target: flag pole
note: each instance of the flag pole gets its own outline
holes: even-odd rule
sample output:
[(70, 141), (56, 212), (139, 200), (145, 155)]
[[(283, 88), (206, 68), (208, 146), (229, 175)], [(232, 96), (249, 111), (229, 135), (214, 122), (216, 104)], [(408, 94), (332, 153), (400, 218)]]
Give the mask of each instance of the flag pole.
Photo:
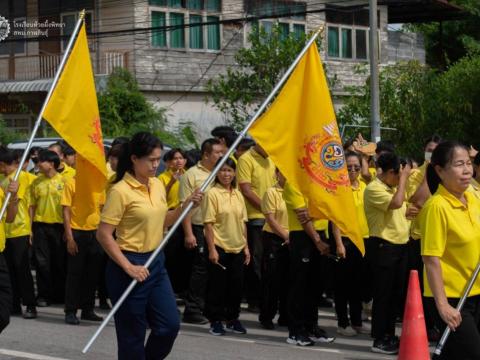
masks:
[[(233, 143), (221, 160), (212, 171), (209, 176), (201, 186), (200, 191), (204, 192), (208, 186), (214, 179), (216, 175), (221, 168), (247, 133), (256, 120), (258, 119), (281, 88), (307, 51), (317, 38), (323, 28), (319, 28), (312, 36), (294, 61), (259, 108)], [(86, 353), (99, 335), (133, 289), (137, 283), (137, 280), (133, 279), (122, 295), (94, 334), (81, 352)], [(180, 225), (194, 205), (190, 202), (184, 209), (178, 219), (170, 229), (159, 246), (151, 255), (144, 265), (147, 269), (166, 245), (176, 230)]]
[[(66, 49), (55, 75), (42, 107), (36, 121), (28, 142), (12, 181), (17, 181), (22, 170), (22, 169), (39, 128), (43, 117), (43, 114), (59, 79), (68, 58), (69, 53), (75, 41), (76, 36), (84, 19), (85, 14), (85, 10), (82, 10), (79, 15), (79, 18), (77, 22), (73, 32), (70, 38)], [(6, 196), (1, 208), (0, 213), (0, 219), (2, 219), (4, 215), (8, 205), (10, 199), (12, 194), (7, 191)]]

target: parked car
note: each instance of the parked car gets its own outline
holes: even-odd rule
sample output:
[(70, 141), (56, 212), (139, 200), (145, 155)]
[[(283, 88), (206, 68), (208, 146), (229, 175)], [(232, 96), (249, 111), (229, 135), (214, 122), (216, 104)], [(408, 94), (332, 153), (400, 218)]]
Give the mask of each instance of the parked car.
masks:
[[(35, 138), (33, 141), (32, 146), (35, 146), (43, 148), (48, 148), (51, 144), (64, 140), (58, 137), (52, 137), (48, 138)], [(10, 149), (26, 149), (28, 142), (28, 140), (19, 140), (8, 144), (7, 147)], [(104, 147), (106, 155), (111, 146), (113, 139), (103, 139)]]

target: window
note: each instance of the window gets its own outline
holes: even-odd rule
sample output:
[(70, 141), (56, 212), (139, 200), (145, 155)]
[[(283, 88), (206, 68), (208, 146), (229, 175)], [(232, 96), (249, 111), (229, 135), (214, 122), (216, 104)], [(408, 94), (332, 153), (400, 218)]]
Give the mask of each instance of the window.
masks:
[[(69, 36), (73, 33), (76, 23), (78, 19), (78, 12), (74, 13), (65, 13), (61, 15), (61, 22), (66, 25), (61, 29), (62, 36), (66, 36), (62, 40), (62, 50), (65, 50), (68, 44), (69, 40)], [(87, 34), (92, 32), (92, 12), (85, 12), (85, 18), (86, 30)]]
[[(153, 28), (164, 27), (174, 27), (167, 30), (158, 29), (152, 31), (152, 36), (151, 43), (153, 47), (160, 47), (176, 49), (209, 50), (220, 50), (221, 43), (220, 16), (211, 16), (210, 14), (215, 15), (221, 8), (221, 0), (148, 0), (151, 7), (151, 25)], [(213, 23), (208, 25), (199, 25), (206, 22)]]
[(367, 60), (368, 48), (368, 29), (362, 28), (339, 26), (328, 26), (327, 31), (327, 53), (329, 58), (353, 59), (360, 60)]
[(282, 19), (278, 20), (261, 20), (257, 23), (252, 26), (256, 27), (259, 23), (264, 30), (267, 34), (271, 34), (274, 26), (278, 25), (280, 33), (280, 37), (282, 40), (287, 38), (291, 34), (298, 39), (305, 34), (305, 24), (296, 23), (291, 20), (287, 19)]
[(305, 20), (305, 15), (301, 13), (306, 12), (306, 2), (301, 2), (285, 0), (244, 0), (244, 7), (249, 14), (262, 17), (271, 15), (276, 17), (281, 16), (285, 18), (295, 19), (300, 20)]

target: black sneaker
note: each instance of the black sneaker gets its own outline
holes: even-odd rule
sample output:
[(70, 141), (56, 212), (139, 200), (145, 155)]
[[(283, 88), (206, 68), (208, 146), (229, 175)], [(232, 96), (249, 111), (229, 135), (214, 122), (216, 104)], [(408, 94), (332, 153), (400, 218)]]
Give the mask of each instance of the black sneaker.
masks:
[(103, 321), (103, 317), (102, 317), (98, 315), (92, 310), (87, 310), (89, 311), (82, 311), (81, 315), (81, 319), (84, 320), (93, 321), (98, 322)]
[(183, 322), (193, 324), (199, 324), (201, 325), (206, 324), (209, 322), (207, 318), (206, 318), (201, 314), (191, 313), (193, 314), (184, 314), (183, 317)]
[(211, 323), (211, 327), (209, 331), (210, 333), (211, 334), (215, 336), (221, 336), (225, 335), (226, 332), (224, 327), (221, 321), (216, 321)]
[(35, 306), (27, 306), (25, 311), (23, 314), (23, 318), (26, 319), (33, 319), (37, 317), (37, 313), (36, 308)]
[(318, 326), (314, 326), (313, 328), (308, 331), (308, 337), (315, 342), (322, 343), (331, 343), (335, 341), (335, 337), (332, 337), (328, 335), (326, 331), (322, 329)]
[(66, 313), (65, 318), (65, 323), (71, 325), (79, 325), (80, 323), (79, 319), (77, 317), (74, 313), (68, 312), (70, 313)]
[(247, 332), (247, 330), (246, 329), (238, 319), (237, 319), (235, 320), (234, 320), (227, 322), (226, 328), (227, 330), (237, 334), (246, 334)]
[(370, 350), (375, 353), (379, 353), (384, 354), (393, 355), (398, 353), (398, 345), (397, 345), (390, 340), (392, 339), (375, 339), (373, 345)]
[(289, 336), (286, 341), (289, 344), (305, 347), (308, 346), (312, 346), (314, 345), (314, 341), (307, 336), (303, 335), (295, 335), (289, 334)]

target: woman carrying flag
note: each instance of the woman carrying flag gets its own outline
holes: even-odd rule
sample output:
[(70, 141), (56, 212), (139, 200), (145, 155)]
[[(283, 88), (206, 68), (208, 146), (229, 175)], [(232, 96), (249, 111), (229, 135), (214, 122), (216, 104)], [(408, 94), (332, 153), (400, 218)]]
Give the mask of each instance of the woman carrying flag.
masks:
[[(166, 192), (162, 182), (154, 176), (159, 165), (163, 146), (159, 139), (146, 132), (141, 132), (134, 135), (129, 143), (123, 144), (123, 150), (118, 163), (116, 181), (108, 193), (106, 202), (101, 215), (101, 220), (97, 233), (97, 238), (110, 258), (107, 266), (106, 277), (108, 292), (114, 304), (134, 278), (139, 282), (115, 315), (115, 320), (118, 345), (118, 356), (119, 360), (163, 359), (170, 353), (179, 329), (179, 318), (172, 288), (164, 264), (165, 260), (163, 252), (155, 259), (148, 270), (144, 265), (152, 253), (159, 245), (163, 238), (164, 229), (174, 223), (182, 212), (182, 205), (173, 211), (168, 211)], [(201, 200), (202, 194), (197, 191), (184, 203), (194, 202), (197, 206)], [(145, 345), (144, 343), (147, 326), (152, 330)], [(115, 230), (116, 239), (112, 236)]]

